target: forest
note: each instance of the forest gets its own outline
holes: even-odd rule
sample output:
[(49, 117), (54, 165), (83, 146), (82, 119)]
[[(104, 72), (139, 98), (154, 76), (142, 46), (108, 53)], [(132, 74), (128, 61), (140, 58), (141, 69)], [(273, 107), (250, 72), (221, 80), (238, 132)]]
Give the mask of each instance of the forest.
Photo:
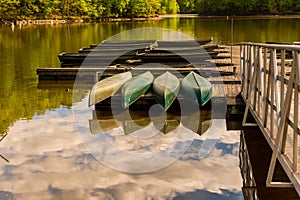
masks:
[(0, 20), (44, 19), (68, 19), (73, 18), (92, 19), (124, 17), (128, 18), (139, 17), (151, 17), (159, 15), (182, 13), (197, 13), (200, 15), (246, 15), (269, 14), (295, 14), (300, 12), (300, 0), (0, 0)]
[(300, 12), (300, 0), (196, 0), (195, 5), (195, 11), (202, 15), (256, 15), (277, 14), (296, 14)]

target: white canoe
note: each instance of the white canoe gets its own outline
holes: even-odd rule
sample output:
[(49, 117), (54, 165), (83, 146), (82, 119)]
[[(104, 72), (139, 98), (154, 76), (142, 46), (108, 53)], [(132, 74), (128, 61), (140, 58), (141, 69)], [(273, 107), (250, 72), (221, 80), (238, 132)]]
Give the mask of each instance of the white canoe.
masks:
[(177, 77), (169, 72), (168, 71), (164, 73), (156, 78), (153, 83), (153, 93), (158, 103), (162, 105), (165, 111), (170, 107), (176, 98), (178, 94), (180, 86), (180, 83)]
[(117, 74), (113, 76), (106, 78), (98, 82), (92, 87), (89, 97), (89, 106), (95, 105), (96, 104), (115, 94), (124, 84), (126, 82), (132, 78), (132, 76), (131, 72), (126, 72), (118, 74)]

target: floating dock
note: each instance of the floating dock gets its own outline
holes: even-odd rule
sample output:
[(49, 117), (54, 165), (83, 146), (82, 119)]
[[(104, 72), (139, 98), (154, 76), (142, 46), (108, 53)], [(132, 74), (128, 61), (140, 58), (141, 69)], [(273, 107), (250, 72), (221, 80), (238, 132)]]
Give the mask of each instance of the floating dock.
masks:
[[(243, 43), (237, 46), (222, 48), (220, 55), (224, 56), (212, 61), (216, 64), (215, 73), (209, 65), (201, 67), (200, 71), (214, 73), (221, 75), (221, 82), (210, 80), (215, 85), (223, 85), (227, 100), (227, 117), (226, 121), (228, 130), (242, 130), (240, 151), (241, 169), (243, 180), (243, 191), (245, 199), (284, 199), (299, 199), (300, 191), (299, 154), (299, 109), (300, 46), (295, 45), (273, 44), (263, 44)], [(51, 68), (47, 69), (38, 69), (37, 72), (39, 76), (39, 88), (46, 88), (50, 86), (49, 81), (55, 82), (50, 87), (61, 87), (61, 83), (67, 79), (68, 84), (64, 87), (70, 87), (78, 74), (79, 68)], [(127, 65), (118, 65), (111, 69), (102, 68), (109, 74), (117, 73), (130, 70), (137, 72), (144, 69)], [(82, 75), (90, 76), (89, 80), (98, 81), (99, 68), (85, 68), (81, 70)], [(186, 73), (193, 70), (200, 70), (196, 67), (182, 67), (178, 66), (167, 70), (176, 70), (179, 73)], [(225, 58), (229, 53), (232, 48), (232, 55), (231, 59)], [(285, 56), (291, 56), (286, 51), (292, 52), (292, 59)], [(165, 70), (165, 69), (149, 69), (154, 71)]]

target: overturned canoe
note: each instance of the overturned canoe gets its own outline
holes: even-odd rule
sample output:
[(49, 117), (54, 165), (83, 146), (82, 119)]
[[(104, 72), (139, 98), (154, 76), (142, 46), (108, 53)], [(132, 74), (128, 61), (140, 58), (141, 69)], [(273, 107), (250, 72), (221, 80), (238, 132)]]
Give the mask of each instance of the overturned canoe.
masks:
[(202, 106), (203, 106), (211, 99), (212, 95), (212, 86), (210, 82), (206, 79), (198, 74), (194, 72), (190, 72), (189, 74), (185, 76), (181, 82), (181, 86), (184, 97), (185, 97), (195, 103), (197, 103)]
[(169, 108), (176, 98), (178, 94), (180, 86), (180, 83), (177, 77), (169, 72), (168, 71), (164, 73), (156, 78), (153, 83), (153, 89), (152, 87), (153, 93), (158, 103), (163, 107), (165, 111)]
[(78, 50), (78, 52), (81, 54), (87, 54), (89, 53), (93, 55), (96, 54), (104, 54), (121, 55), (127, 55), (127, 56), (131, 55), (135, 55), (139, 52), (143, 52), (147, 49), (141, 48), (143, 49), (135, 49), (129, 48), (125, 49), (112, 48), (108, 49), (94, 48), (83, 47)]
[(155, 41), (138, 41), (128, 42), (112, 41), (110, 42), (106, 41), (108, 42), (103, 42), (99, 44), (91, 44), (90, 47), (93, 48), (119, 48), (117, 49), (125, 48), (129, 48), (129, 47), (134, 49), (141, 48), (151, 48)]
[(119, 62), (121, 63), (131, 59), (136, 59), (136, 57), (135, 53), (123, 54), (115, 54), (111, 52), (101, 53), (90, 53), (92, 54), (84, 53), (67, 53), (66, 52), (59, 54), (58, 57), (61, 63), (73, 63), (82, 64), (83, 62), (88, 63), (95, 63), (104, 64), (108, 65), (115, 62)]
[(132, 78), (132, 76), (131, 72), (125, 72), (123, 73), (117, 74), (113, 76), (106, 78), (98, 82), (92, 87), (89, 97), (89, 106), (91, 106), (100, 102), (109, 97), (113, 95), (122, 87), (124, 83)]
[(204, 52), (198, 52), (184, 51), (180, 53), (181, 52), (171, 52), (159, 50), (154, 50), (147, 53), (139, 54), (138, 55), (144, 63), (145, 62), (157, 63), (160, 62), (184, 62), (193, 63), (204, 62), (205, 60), (209, 60), (211, 56), (215, 56), (219, 53), (217, 52), (209, 52), (209, 53), (202, 51)]
[(207, 45), (203, 46), (197, 45), (199, 46), (187, 46), (189, 47), (184, 46), (180, 46), (170, 47), (166, 46), (160, 47), (154, 47), (149, 51), (158, 50), (166, 50), (172, 52), (182, 52), (186, 51), (193, 52), (204, 52), (202, 51), (209, 52), (213, 51), (218, 48), (220, 47), (217, 45)]
[(155, 40), (105, 40), (100, 43), (102, 44), (114, 44), (118, 45), (122, 44), (120, 45), (136, 44), (146, 43), (151, 44), (153, 44), (157, 41)]
[(164, 41), (157, 41), (158, 47), (187, 47), (203, 45), (208, 43), (212, 41), (212, 39), (210, 38), (206, 39), (198, 40), (186, 40)]
[(154, 78), (153, 74), (149, 71), (134, 77), (125, 83), (122, 88), (122, 104), (124, 108), (126, 108), (137, 100), (143, 95), (145, 94), (152, 84)]

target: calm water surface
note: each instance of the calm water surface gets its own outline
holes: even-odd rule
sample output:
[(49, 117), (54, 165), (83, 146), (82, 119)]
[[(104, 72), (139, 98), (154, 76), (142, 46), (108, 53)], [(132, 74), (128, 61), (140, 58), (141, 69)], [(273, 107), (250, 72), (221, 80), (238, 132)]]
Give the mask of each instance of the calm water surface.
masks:
[[(0, 164), (0, 196), (19, 199), (75, 199), (91, 198), (102, 199), (145, 199), (149, 197), (156, 199), (176, 198), (181, 199), (201, 198), (222, 199), (243, 199), (240, 189), (242, 185), (238, 167), (238, 158), (239, 132), (229, 132), (222, 136), (208, 157), (199, 161), (196, 153), (202, 143), (201, 137), (197, 138), (190, 149), (177, 161), (167, 168), (148, 174), (129, 174), (118, 172), (99, 163), (85, 148), (76, 132), (73, 124), (72, 105), (72, 90), (42, 87), (38, 85), (36, 69), (44, 67), (59, 67), (58, 54), (63, 51), (70, 52), (76, 52), (80, 47), (87, 46), (92, 43), (98, 43), (107, 38), (123, 31), (141, 27), (159, 27), (180, 31), (187, 35), (196, 39), (213, 38), (213, 43), (220, 44), (227, 44), (231, 43), (230, 21), (187, 18), (171, 18), (160, 21), (146, 22), (121, 22), (90, 24), (48, 25), (17, 27), (12, 31), (10, 27), (0, 27), (0, 134), (9, 133), (0, 144), (0, 154), (6, 157), (9, 163), (2, 160)], [(234, 42), (250, 41), (255, 42), (264, 42), (268, 41), (287, 42), (300, 41), (300, 19), (240, 19), (234, 21)], [(84, 97), (79, 97), (78, 102)]]

